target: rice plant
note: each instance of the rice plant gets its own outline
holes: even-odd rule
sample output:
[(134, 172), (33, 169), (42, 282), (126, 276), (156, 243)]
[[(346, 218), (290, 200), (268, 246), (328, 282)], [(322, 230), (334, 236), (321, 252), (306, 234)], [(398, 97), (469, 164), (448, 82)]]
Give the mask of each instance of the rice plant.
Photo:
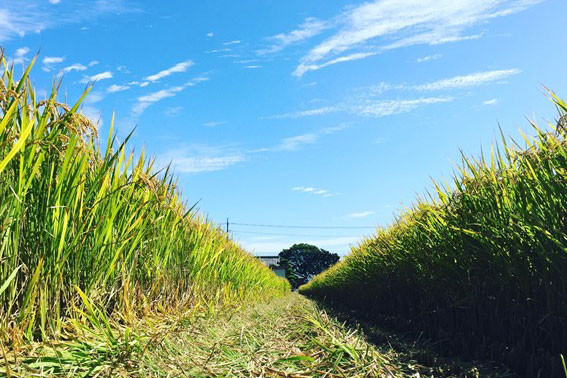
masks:
[(118, 144), (112, 125), (105, 148), (100, 147), (96, 127), (80, 113), (80, 105), (90, 89), (71, 107), (57, 101), (58, 82), (47, 99), (38, 100), (29, 77), (35, 58), (19, 79), (3, 57), (3, 71), (0, 84), (0, 334), (0, 354), (12, 356), (7, 352), (35, 341), (66, 339), (82, 325), (95, 326), (106, 331), (108, 340), (113, 340), (112, 321), (128, 324), (153, 313), (167, 313), (174, 309), (214, 311), (217, 307), (235, 304), (254, 298), (265, 298), (289, 291), (289, 284), (227, 238), (225, 234), (203, 220), (196, 211), (183, 203), (174, 177), (169, 169), (157, 170), (154, 161), (143, 152), (136, 154), (128, 149), (128, 138)]
[(525, 147), (503, 137), (501, 147), (493, 148), (491, 153), (476, 159), (465, 157), (451, 185), (434, 183), (435, 193), (426, 200), (420, 200), (408, 211), (399, 216), (393, 225), (366, 239), (342, 261), (300, 288), (300, 292), (357, 308), (372, 319), (396, 319), (396, 324), (423, 331), (432, 337), (445, 340), (450, 349), (469, 355), (500, 359), (525, 376), (563, 376), (559, 354), (567, 352), (567, 148), (565, 124), (567, 105), (550, 92), (559, 112), (560, 120), (548, 133), (533, 125), (536, 137), (525, 137)]

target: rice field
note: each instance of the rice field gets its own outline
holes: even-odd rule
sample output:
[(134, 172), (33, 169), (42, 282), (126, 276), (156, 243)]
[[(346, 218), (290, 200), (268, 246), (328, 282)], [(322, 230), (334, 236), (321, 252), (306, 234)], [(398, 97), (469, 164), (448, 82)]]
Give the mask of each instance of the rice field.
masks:
[[(163, 319), (153, 324), (166, 323), (166, 315), (212, 314), (218, 309), (284, 294), (290, 285), (200, 217), (193, 207), (184, 204), (174, 176), (168, 168), (158, 170), (153, 159), (141, 151), (134, 153), (129, 146), (129, 137), (119, 141), (112, 129), (105, 144), (101, 148), (96, 127), (80, 113), (80, 107), (90, 87), (72, 107), (58, 102), (58, 82), (45, 100), (38, 99), (29, 77), (35, 58), (21, 77), (16, 77), (13, 68), (2, 58), (3, 69), (0, 85), (0, 324), (0, 373), (10, 375), (10, 368), (25, 363), (31, 367), (26, 374), (56, 370), (74, 358), (92, 358), (97, 349), (104, 356), (115, 345), (140, 348), (135, 337), (136, 326), (146, 319)], [(41, 345), (51, 345), (53, 351), (40, 353)], [(62, 343), (63, 351), (54, 352), (56, 343)], [(87, 340), (97, 341), (86, 349)], [(72, 348), (64, 344), (69, 340), (73, 340)], [(82, 366), (76, 362), (69, 365)]]
[(502, 143), (477, 159), (465, 157), (451, 183), (433, 183), (434, 190), (398, 217), (392, 225), (367, 238), (342, 261), (300, 288), (301, 293), (359, 310), (364, 317), (379, 323), (394, 324), (400, 328), (422, 331), (446, 349), (469, 356), (501, 360), (525, 377), (559, 377), (567, 375), (561, 355), (567, 355), (567, 141), (567, 105), (551, 92), (550, 96), (557, 106), (559, 121), (544, 130), (533, 124), (535, 137), (525, 136), (521, 145), (502, 136)]

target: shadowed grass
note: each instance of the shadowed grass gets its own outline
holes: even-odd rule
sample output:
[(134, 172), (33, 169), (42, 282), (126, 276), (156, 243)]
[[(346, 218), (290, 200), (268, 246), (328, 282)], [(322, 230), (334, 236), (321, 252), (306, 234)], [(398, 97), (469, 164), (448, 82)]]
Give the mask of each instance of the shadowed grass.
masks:
[(435, 193), (427, 200), (419, 200), (412, 209), (402, 214), (391, 227), (379, 230), (375, 236), (367, 238), (343, 260), (300, 288), (300, 292), (359, 309), (379, 320), (384, 318), (444, 341), (445, 347), (468, 355), (502, 360), (524, 376), (563, 376), (560, 354), (567, 352), (567, 179), (566, 104), (550, 92), (558, 110), (560, 120), (552, 132), (544, 132), (534, 124), (535, 138), (525, 137), (525, 147), (502, 138), (503, 145), (478, 159), (463, 157), (463, 162), (451, 185), (435, 183)]

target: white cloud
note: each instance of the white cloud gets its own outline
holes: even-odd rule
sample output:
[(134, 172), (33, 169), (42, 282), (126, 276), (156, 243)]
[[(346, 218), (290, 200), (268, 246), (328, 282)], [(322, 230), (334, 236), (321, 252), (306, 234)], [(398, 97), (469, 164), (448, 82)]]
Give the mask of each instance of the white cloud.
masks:
[[(0, 43), (18, 37), (23, 37), (27, 34), (32, 33), (40, 33), (45, 30), (67, 24), (83, 23), (96, 18), (104, 14), (113, 13), (129, 13), (139, 11), (132, 4), (125, 5), (125, 0), (113, 0), (79, 1), (69, 2), (69, 7), (53, 7), (43, 5), (41, 1), (18, 1), (4, 0), (0, 6)], [(89, 11), (85, 13), (84, 9), (88, 5)]]
[(15, 55), (16, 57), (20, 57), (25, 56), (28, 52), (29, 54), (30, 49), (27, 47), (17, 48)]
[(245, 156), (241, 153), (234, 151), (227, 151), (223, 148), (195, 145), (170, 150), (158, 155), (157, 161), (160, 165), (165, 166), (171, 162), (172, 166), (176, 172), (183, 173), (196, 173), (222, 170), (242, 162), (246, 161)]
[[(16, 3), (20, 2), (13, 2), (11, 10), (7, 3), (2, 4), (2, 9), (0, 9), (0, 41), (6, 41), (17, 36), (22, 37), (29, 32), (39, 32), (43, 30), (47, 27), (47, 21), (37, 14), (32, 11), (29, 6), (22, 4), (21, 9), (16, 8)], [(26, 16), (26, 11), (31, 12)]]
[(165, 77), (169, 76), (174, 73), (177, 73), (184, 72), (190, 67), (194, 64), (191, 60), (186, 60), (188, 61), (181, 62), (165, 70), (160, 71), (156, 74), (145, 77), (144, 80), (148, 81), (153, 82)]
[(280, 144), (274, 149), (277, 150), (289, 151), (297, 149), (300, 146), (306, 144), (312, 144), (316, 142), (319, 137), (317, 134), (311, 133), (300, 135), (284, 138)]
[(232, 50), (231, 48), (225, 47), (227, 48), (215, 49), (212, 50), (206, 52), (208, 53), (212, 53), (227, 52), (231, 52)]
[(381, 117), (409, 112), (422, 105), (449, 102), (453, 101), (454, 97), (431, 97), (427, 98), (423, 98), (407, 100), (392, 100), (369, 102), (357, 106), (353, 106), (349, 111), (353, 113), (364, 116)]
[(231, 45), (239, 44), (242, 42), (239, 40), (235, 40), (227, 42), (221, 43), (226, 46)]
[(137, 102), (132, 109), (134, 114), (140, 114), (152, 104), (161, 100), (165, 98), (174, 96), (185, 88), (184, 86), (178, 86), (167, 89), (160, 90), (155, 92), (139, 97)]
[(226, 121), (211, 121), (203, 123), (203, 126), (208, 127), (214, 127), (223, 125), (227, 123)]
[(236, 63), (245, 64), (258, 62), (261, 60), (259, 59), (246, 59), (244, 60), (240, 60), (234, 62)]
[(342, 124), (338, 126), (328, 127), (321, 130), (321, 134), (328, 135), (333, 134), (340, 131), (343, 131), (349, 128), (351, 126), (348, 124)]
[(60, 3), (61, 0), (49, 0), (49, 3), (52, 4), (56, 4)]
[(372, 56), (377, 54), (377, 52), (365, 52), (363, 53), (356, 53), (332, 59), (324, 63), (320, 64), (300, 65), (294, 72), (294, 76), (301, 76), (305, 73), (309, 71), (315, 71), (333, 64), (345, 62), (354, 60), (358, 60), (363, 59), (367, 57)]
[(61, 71), (65, 73), (73, 71), (83, 71), (87, 69), (87, 67), (81, 64), (77, 63), (75, 64), (73, 64), (62, 69)]
[(509, 15), (523, 10), (541, 1), (538, 0), (375, 0), (348, 9), (332, 19), (330, 23), (336, 30), (333, 34), (311, 49), (300, 61), (293, 74), (299, 77), (309, 71), (316, 70), (329, 65), (370, 56), (391, 49), (420, 44), (439, 44), (479, 38), (479, 35), (465, 35), (466, 31), (472, 27), (486, 22), (494, 18)]
[(55, 64), (63, 62), (65, 58), (63, 57), (52, 57), (46, 56), (42, 61), (43, 64), (48, 65)]
[[(182, 85), (160, 90), (140, 97), (137, 100), (132, 109), (132, 113), (136, 116), (138, 116), (145, 111), (148, 107), (157, 102), (165, 98), (172, 97), (183, 90), (188, 87), (194, 86), (199, 83), (209, 79), (206, 77), (197, 77)], [(139, 86), (143, 86), (144, 82)]]
[(14, 55), (13, 62), (15, 64), (22, 64), (27, 60), (26, 56), (29, 52), (30, 51), (29, 47), (25, 46), (17, 49)]
[(432, 54), (434, 55), (429, 55), (421, 57), (416, 60), (419, 63), (426, 62), (439, 59), (443, 56), (440, 54)]
[(212, 32), (210, 32), (205, 35), (208, 37), (213, 37), (214, 35), (214, 33)]
[(422, 105), (433, 104), (437, 103), (450, 102), (454, 100), (454, 97), (432, 97), (404, 100), (389, 100), (377, 101), (364, 98), (356, 102), (352, 102), (346, 101), (335, 106), (314, 109), (271, 116), (265, 118), (272, 119), (299, 118), (304, 117), (315, 116), (325, 114), (332, 112), (344, 112), (364, 116), (380, 117), (408, 112), (413, 110)]
[(126, 85), (119, 85), (113, 84), (109, 87), (108, 87), (107, 91), (111, 93), (123, 91), (129, 89), (130, 87)]
[(319, 115), (340, 111), (341, 109), (340, 107), (332, 106), (327, 106), (329, 107), (324, 107), (313, 109), (295, 112), (287, 113), (265, 117), (271, 119), (277, 119), (298, 118)]
[(260, 65), (248, 65), (250, 66), (246, 66), (246, 68), (251, 69), (256, 69), (264, 67)]
[(452, 77), (454, 78), (445, 79), (426, 84), (411, 87), (418, 90), (428, 90), (426, 91), (452, 89), (469, 87), (481, 85), (490, 82), (504, 79), (511, 76), (519, 74), (521, 71), (518, 69), (509, 69), (505, 70), (499, 70), (479, 72), (467, 75)]
[(307, 193), (324, 197), (330, 197), (336, 195), (328, 190), (311, 187), (296, 186), (298, 187), (294, 187), (290, 189), (293, 191), (301, 192), (303, 193)]
[(428, 91), (443, 91), (473, 87), (494, 82), (499, 82), (511, 76), (519, 74), (521, 70), (513, 69), (486, 71), (457, 76), (428, 83), (411, 85), (382, 83), (365, 89), (361, 95), (349, 96), (336, 105), (295, 112), (286, 113), (264, 117), (266, 119), (279, 119), (298, 118), (321, 115), (333, 112), (344, 112), (364, 116), (381, 117), (409, 112), (421, 106), (425, 105), (450, 102), (455, 98), (451, 96), (422, 97), (410, 99), (378, 100), (373, 98), (388, 91), (395, 90)]
[(98, 62), (100, 61), (94, 60), (90, 62), (89, 62), (88, 66), (91, 67), (100, 63)]
[(364, 211), (360, 212), (355, 212), (347, 215), (348, 218), (365, 218), (375, 213), (373, 212), (375, 211)]
[(484, 105), (494, 105), (498, 103), (498, 99), (496, 98), (492, 98), (494, 99), (487, 100), (482, 103)]
[(81, 81), (81, 83), (85, 83), (103, 80), (112, 78), (113, 76), (112, 72), (108, 71), (106, 71), (92, 76), (88, 76), (84, 77)]
[(299, 28), (288, 33), (280, 33), (267, 39), (273, 42), (273, 44), (265, 49), (257, 51), (260, 55), (278, 52), (290, 45), (303, 41), (319, 34), (331, 25), (315, 18), (307, 18)]

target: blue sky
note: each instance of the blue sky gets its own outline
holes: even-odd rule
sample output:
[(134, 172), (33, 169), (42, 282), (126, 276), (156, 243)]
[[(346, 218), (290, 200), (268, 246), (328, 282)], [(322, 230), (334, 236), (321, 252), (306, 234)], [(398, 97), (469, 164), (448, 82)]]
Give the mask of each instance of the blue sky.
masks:
[[(216, 223), (228, 218), (234, 223), (344, 227), (385, 227), (431, 185), (430, 178), (449, 178), (463, 151), (475, 155), (498, 138), (499, 124), (506, 135), (519, 138), (519, 129), (531, 133), (526, 116), (542, 123), (555, 119), (554, 107), (544, 94), (542, 84), (567, 97), (567, 75), (563, 72), (567, 56), (567, 2), (559, 0), (384, 0), (364, 2), (323, 0), (162, 2), (109, 0), (89, 1), (49, 0), (16, 2), (0, 0), (0, 42), (9, 58), (20, 67), (40, 51), (40, 58), (32, 76), (41, 98), (55, 79), (63, 75), (61, 100), (74, 101), (89, 82), (97, 81), (82, 111), (98, 123), (101, 135), (106, 137), (113, 111), (121, 137), (137, 126), (131, 145), (155, 155), (160, 164), (173, 163), (187, 203), (199, 201), (200, 210)], [(372, 229), (267, 228), (233, 225), (233, 237), (254, 253), (276, 253), (296, 242), (309, 242), (342, 255)]]

